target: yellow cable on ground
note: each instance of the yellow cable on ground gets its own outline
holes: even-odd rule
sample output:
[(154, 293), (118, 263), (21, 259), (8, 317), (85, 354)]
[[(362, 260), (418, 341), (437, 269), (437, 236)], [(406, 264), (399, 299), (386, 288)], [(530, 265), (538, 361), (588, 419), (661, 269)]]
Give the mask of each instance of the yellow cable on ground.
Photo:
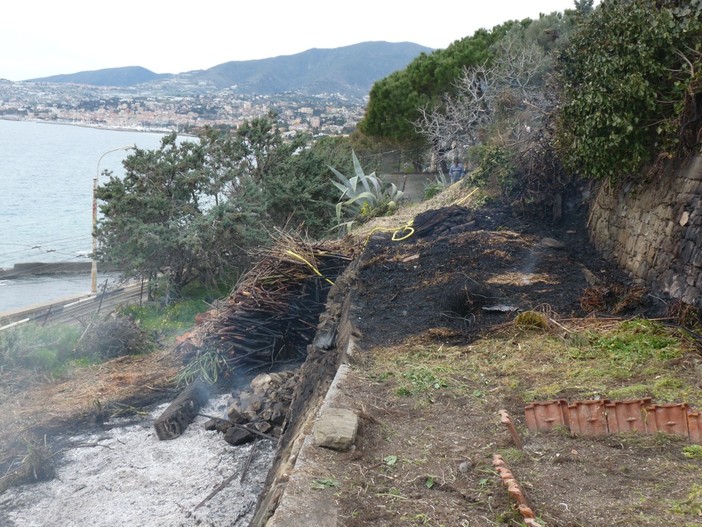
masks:
[(314, 272), (316, 274), (321, 277), (330, 284), (334, 286), (334, 282), (330, 280), (323, 275), (321, 273), (314, 265), (302, 256), (290, 250), (286, 250), (285, 253), (296, 258), (300, 260), (309, 266)]
[[(402, 227), (398, 228), (387, 228), (377, 227), (371, 230), (366, 239), (364, 243), (364, 247), (367, 244), (371, 236), (376, 232), (392, 232), (393, 234), (391, 240), (395, 242), (403, 241), (413, 235), (415, 231), (413, 227), (413, 219), (406, 224)], [(408, 233), (399, 237), (397, 236), (401, 233)]]

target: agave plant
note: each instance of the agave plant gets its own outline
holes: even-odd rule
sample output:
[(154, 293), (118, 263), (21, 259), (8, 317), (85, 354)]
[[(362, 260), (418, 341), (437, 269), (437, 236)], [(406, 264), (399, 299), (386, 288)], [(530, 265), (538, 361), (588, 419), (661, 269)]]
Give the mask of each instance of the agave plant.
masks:
[(365, 220), (393, 211), (403, 194), (394, 183), (386, 183), (374, 172), (366, 175), (354, 151), (352, 151), (352, 156), (355, 175), (349, 178), (334, 168), (329, 167), (338, 181), (332, 180), (333, 184), (342, 192), (336, 207), (337, 226), (343, 231), (348, 231), (356, 220)]

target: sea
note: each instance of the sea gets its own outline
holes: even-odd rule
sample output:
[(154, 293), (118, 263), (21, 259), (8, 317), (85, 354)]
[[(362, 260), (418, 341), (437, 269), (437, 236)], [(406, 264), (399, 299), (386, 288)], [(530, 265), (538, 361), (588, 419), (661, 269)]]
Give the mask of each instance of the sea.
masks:
[[(0, 120), (0, 269), (11, 269), (17, 263), (73, 261), (89, 261), (92, 248), (92, 221), (93, 181), (96, 176), (100, 183), (104, 182), (103, 170), (111, 171), (117, 176), (124, 176), (123, 160), (130, 154), (125, 148), (135, 145), (143, 149), (157, 149), (164, 133), (113, 130), (83, 126), (26, 121)], [(90, 271), (77, 275), (0, 280), (0, 313), (88, 293), (91, 287)], [(105, 278), (98, 265), (98, 283), (102, 284)]]

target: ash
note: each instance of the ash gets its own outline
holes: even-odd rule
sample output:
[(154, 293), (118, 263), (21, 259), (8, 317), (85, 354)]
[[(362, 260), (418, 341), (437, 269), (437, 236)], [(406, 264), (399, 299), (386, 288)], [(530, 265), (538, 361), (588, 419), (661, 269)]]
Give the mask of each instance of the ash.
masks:
[[(204, 418), (198, 418), (181, 437), (168, 441), (158, 441), (152, 423), (169, 404), (163, 404), (140, 422), (93, 434), (71, 437), (57, 457), (57, 478), (51, 481), (12, 488), (0, 496), (0, 527), (88, 526), (96, 527), (133, 526), (143, 527), (246, 526), (253, 516), (256, 502), (275, 454), (273, 442), (265, 440), (239, 447), (229, 446), (218, 432), (203, 430)], [(217, 415), (224, 414), (228, 397), (218, 397), (201, 411), (206, 414)], [(244, 481), (239, 481), (246, 467)]]

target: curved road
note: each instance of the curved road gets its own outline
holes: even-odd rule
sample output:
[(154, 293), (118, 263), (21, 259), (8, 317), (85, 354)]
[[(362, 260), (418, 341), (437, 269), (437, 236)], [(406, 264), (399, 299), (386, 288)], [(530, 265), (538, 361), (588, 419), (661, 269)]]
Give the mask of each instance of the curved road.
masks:
[(134, 304), (140, 304), (146, 297), (148, 288), (146, 284), (136, 283), (93, 295), (82, 295), (26, 308), (0, 313), (0, 331), (26, 322), (33, 321), (43, 325), (61, 323), (65, 324), (76, 323), (82, 323), (99, 313), (109, 312), (120, 306)]

